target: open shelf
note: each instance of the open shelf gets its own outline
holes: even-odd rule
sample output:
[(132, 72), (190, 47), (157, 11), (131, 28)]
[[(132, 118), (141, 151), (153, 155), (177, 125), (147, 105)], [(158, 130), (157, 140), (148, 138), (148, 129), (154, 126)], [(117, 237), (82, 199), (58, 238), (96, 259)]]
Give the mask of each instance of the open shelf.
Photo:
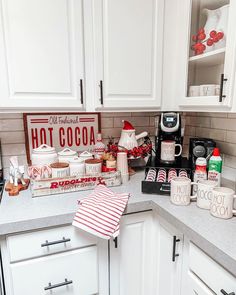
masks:
[(199, 55), (194, 56), (189, 58), (190, 65), (204, 66), (208, 66), (207, 67), (216, 65), (225, 63), (224, 62), (225, 54), (225, 48), (222, 48), (212, 51)]

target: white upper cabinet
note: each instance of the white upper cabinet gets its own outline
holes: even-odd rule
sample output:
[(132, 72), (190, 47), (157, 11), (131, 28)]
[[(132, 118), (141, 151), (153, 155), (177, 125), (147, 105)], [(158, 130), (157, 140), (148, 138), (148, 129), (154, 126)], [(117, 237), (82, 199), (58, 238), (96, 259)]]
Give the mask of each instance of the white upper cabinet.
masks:
[(3, 108), (59, 108), (82, 107), (82, 101), (84, 81), (84, 61), (83, 28), (83, 13), (82, 0), (1, 0), (0, 7), (1, 12), (0, 23), (0, 107)]
[(207, 110), (226, 111), (231, 109), (234, 95), (233, 91), (234, 87), (236, 64), (236, 36), (235, 32), (236, 20), (235, 16), (236, 6), (236, 2), (231, 0), (181, 0), (176, 12), (178, 20), (177, 28), (178, 44), (176, 51), (178, 56), (176, 54), (176, 98), (176, 105), (183, 110)]
[(163, 34), (164, 0), (93, 0), (94, 31), (95, 73), (95, 92), (97, 97), (96, 104), (97, 108), (144, 108), (148, 109), (159, 108), (161, 104), (162, 74), (162, 56)]

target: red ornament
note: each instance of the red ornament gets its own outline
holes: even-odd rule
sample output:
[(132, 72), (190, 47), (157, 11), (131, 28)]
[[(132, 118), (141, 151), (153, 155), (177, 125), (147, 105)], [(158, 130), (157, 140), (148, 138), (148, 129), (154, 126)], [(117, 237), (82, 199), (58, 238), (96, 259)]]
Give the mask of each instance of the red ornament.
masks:
[(198, 38), (197, 35), (193, 35), (192, 37), (192, 41), (196, 42)]
[(218, 41), (219, 40), (223, 39), (224, 35), (224, 33), (222, 32), (218, 32), (216, 36), (218, 37)]
[(214, 40), (210, 38), (207, 40), (207, 45), (210, 46), (212, 46), (214, 44)]
[(217, 43), (219, 40), (217, 35), (212, 38), (215, 43)]
[(206, 38), (206, 34), (205, 33), (201, 33), (199, 34), (198, 35), (198, 40), (202, 40), (201, 41), (205, 39)]
[(200, 28), (198, 31), (198, 35), (199, 34), (205, 33), (205, 32), (204, 28)]
[(217, 32), (214, 30), (213, 29), (210, 33), (210, 37), (212, 38), (216, 36)]

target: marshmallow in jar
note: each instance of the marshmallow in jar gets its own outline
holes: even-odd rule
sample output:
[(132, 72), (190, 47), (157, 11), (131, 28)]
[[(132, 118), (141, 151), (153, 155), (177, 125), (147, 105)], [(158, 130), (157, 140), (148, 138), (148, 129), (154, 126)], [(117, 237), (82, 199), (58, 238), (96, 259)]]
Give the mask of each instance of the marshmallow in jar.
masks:
[(84, 160), (77, 157), (74, 157), (74, 158), (70, 160), (69, 164), (70, 168), (70, 174), (71, 176), (84, 175), (85, 173), (85, 164)]
[(71, 159), (72, 159), (77, 156), (77, 152), (72, 150), (68, 148), (65, 148), (65, 149), (59, 152), (58, 153), (58, 158), (59, 162), (65, 162), (69, 163)]
[(37, 166), (41, 166), (48, 165), (50, 164), (58, 161), (58, 159), (56, 151), (54, 147), (51, 147), (45, 144), (43, 144), (38, 147), (38, 148), (33, 149), (31, 156), (32, 165)]

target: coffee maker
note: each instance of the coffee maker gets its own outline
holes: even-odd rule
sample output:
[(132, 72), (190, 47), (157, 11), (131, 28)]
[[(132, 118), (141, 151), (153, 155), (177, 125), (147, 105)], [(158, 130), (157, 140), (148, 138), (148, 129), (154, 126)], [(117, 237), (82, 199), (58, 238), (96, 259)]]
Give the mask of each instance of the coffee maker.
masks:
[[(181, 117), (179, 113), (171, 112), (165, 112), (160, 115), (156, 130), (155, 143), (156, 156), (159, 162), (161, 159), (161, 142), (165, 140), (166, 141), (175, 141), (176, 144), (180, 144), (182, 147), (183, 139), (181, 132)], [(181, 160), (181, 155), (180, 155), (175, 158), (175, 163), (179, 163)], [(169, 163), (165, 163), (163, 164), (167, 164)]]

